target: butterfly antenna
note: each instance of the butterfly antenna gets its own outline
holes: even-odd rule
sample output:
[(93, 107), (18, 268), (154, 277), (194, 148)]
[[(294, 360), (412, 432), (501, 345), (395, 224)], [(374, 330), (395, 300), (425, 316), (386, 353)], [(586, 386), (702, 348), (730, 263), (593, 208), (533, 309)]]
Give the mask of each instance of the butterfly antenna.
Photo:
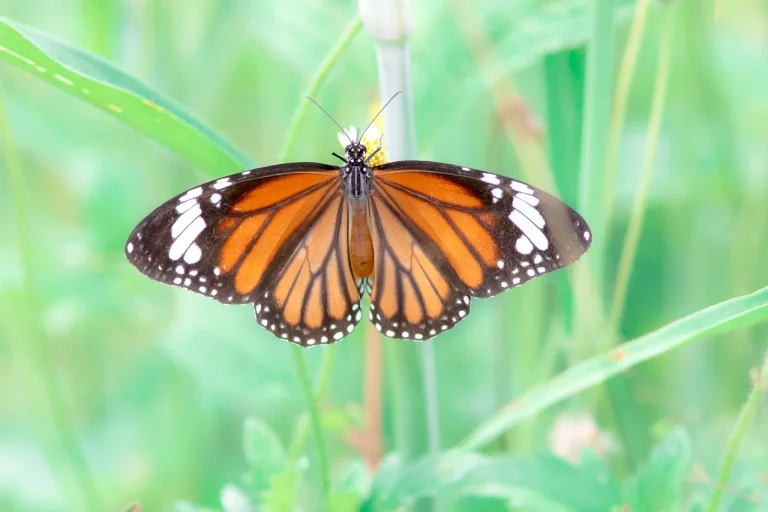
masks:
[(367, 131), (373, 124), (379, 116), (390, 103), (399, 95), (404, 91), (400, 90), (393, 95), (384, 105), (374, 117), (367, 127), (363, 131), (359, 136), (358, 142), (362, 140), (363, 136)]
[(347, 132), (319, 103), (310, 96), (306, 96), (306, 98), (313, 102), (322, 112), (338, 126), (341, 131), (352, 144), (356, 142), (352, 140)]

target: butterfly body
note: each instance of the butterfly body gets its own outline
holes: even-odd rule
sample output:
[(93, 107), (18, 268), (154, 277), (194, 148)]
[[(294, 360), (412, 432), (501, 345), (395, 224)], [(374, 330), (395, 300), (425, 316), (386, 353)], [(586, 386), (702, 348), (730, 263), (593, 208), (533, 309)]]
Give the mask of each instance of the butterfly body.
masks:
[(143, 273), (156, 280), (200, 293), (227, 304), (253, 303), (257, 322), (278, 337), (303, 346), (331, 343), (348, 335), (362, 318), (361, 301), (366, 291), (370, 298), (369, 319), (385, 336), (422, 341), (448, 330), (469, 314), (471, 298), (492, 296), (576, 261), (591, 245), (591, 233), (585, 221), (576, 212), (553, 196), (519, 181), (471, 168), (425, 161), (401, 161), (369, 166), (368, 147), (350, 140), (341, 168), (319, 163), (292, 163), (251, 170), (200, 185), (162, 204), (132, 231), (126, 246), (127, 259)]

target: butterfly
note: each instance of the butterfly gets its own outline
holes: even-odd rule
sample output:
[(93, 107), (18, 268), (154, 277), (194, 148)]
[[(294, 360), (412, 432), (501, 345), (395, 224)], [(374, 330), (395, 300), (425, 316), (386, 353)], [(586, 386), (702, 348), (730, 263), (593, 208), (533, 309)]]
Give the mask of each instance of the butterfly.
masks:
[(400, 161), (376, 164), (381, 146), (375, 149), (352, 129), (343, 131), (347, 141), (341, 166), (308, 162), (288, 163), (249, 170), (201, 184), (165, 202), (140, 222), (130, 235), (124, 250), (129, 261), (142, 273), (157, 281), (191, 290), (227, 304), (253, 303), (257, 322), (277, 337), (305, 347), (333, 343), (352, 333), (362, 317), (362, 300), (366, 292), (371, 299), (367, 318), (387, 337), (425, 341), (453, 327), (470, 313), (471, 298), (486, 298), (573, 263), (585, 253), (591, 244), (591, 231), (582, 217), (559, 199), (521, 181), (462, 166), (426, 161)]

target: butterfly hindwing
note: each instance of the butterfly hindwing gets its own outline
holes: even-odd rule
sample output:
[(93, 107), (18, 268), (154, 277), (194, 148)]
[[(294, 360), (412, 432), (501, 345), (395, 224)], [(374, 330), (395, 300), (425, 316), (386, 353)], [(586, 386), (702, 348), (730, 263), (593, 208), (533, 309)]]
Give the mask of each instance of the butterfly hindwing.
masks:
[(374, 246), (374, 274), (369, 278), (371, 302), (370, 318), (377, 330), (390, 337), (414, 339), (418, 341), (430, 338), (451, 327), (469, 314), (469, 289), (458, 280), (450, 266), (440, 254), (439, 247), (421, 233), (409, 215), (383, 191), (378, 190), (373, 193), (370, 200), (371, 233)]
[(363, 293), (362, 282), (354, 277), (349, 263), (348, 244), (349, 213), (346, 199), (340, 191), (323, 207), (286, 263), (284, 269), (270, 288), (256, 298), (254, 307), (257, 320), (260, 324), (281, 338), (303, 346), (332, 343), (350, 334), (361, 318), (360, 300)]
[[(490, 173), (452, 165), (417, 161), (401, 161), (374, 167), (374, 187), (370, 200), (376, 265), (371, 281), (372, 314), (384, 333), (393, 337), (413, 337), (413, 330), (425, 339), (453, 326), (469, 313), (469, 297), (491, 297), (507, 289), (574, 262), (587, 250), (591, 242), (591, 233), (586, 223), (576, 212), (553, 196), (519, 181)], [(420, 318), (408, 304), (414, 304), (409, 281), (422, 305), (431, 306), (430, 322), (409, 322), (407, 313), (411, 310), (411, 321)], [(425, 262), (426, 273), (417, 262)]]

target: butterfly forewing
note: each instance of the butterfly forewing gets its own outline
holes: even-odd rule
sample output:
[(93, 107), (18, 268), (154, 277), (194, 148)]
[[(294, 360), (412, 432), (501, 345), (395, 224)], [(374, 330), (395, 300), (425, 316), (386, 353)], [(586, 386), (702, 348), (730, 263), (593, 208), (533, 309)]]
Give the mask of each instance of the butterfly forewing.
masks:
[[(347, 227), (338, 220), (343, 214), (344, 203), (336, 167), (312, 163), (297, 163), (267, 167), (223, 178), (198, 186), (166, 202), (145, 218), (130, 235), (125, 251), (130, 262), (146, 275), (161, 282), (186, 288), (225, 303), (254, 303), (257, 320), (278, 336), (302, 344), (340, 339), (339, 332), (346, 335), (359, 316), (359, 285), (351, 276), (345, 244)], [(305, 279), (305, 269), (309, 269), (310, 279)]]
[(370, 201), (370, 211), (374, 244), (374, 275), (370, 278), (372, 299), (371, 315), (376, 327), (390, 337), (425, 339), (451, 327), (469, 313), (469, 297), (489, 297), (541, 275), (574, 262), (587, 250), (591, 242), (591, 234), (586, 223), (576, 212), (554, 197), (524, 183), (490, 173), (452, 165), (415, 161), (402, 161), (374, 168), (374, 187)]

